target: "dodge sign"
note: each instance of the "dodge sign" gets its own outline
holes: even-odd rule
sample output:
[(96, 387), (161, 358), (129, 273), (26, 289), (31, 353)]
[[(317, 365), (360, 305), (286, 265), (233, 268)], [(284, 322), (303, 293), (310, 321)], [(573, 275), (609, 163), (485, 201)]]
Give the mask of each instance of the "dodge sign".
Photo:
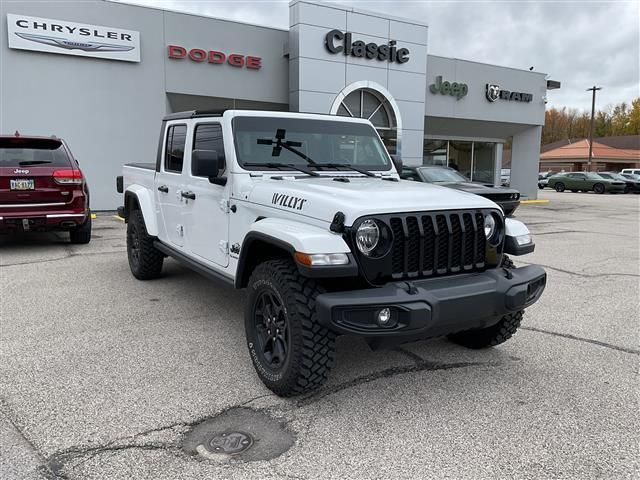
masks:
[(78, 23), (70, 21), (42, 18), (11, 14), (7, 14), (7, 27), (9, 48), (81, 56), (136, 62), (140, 62), (140, 37), (139, 32), (110, 27)]

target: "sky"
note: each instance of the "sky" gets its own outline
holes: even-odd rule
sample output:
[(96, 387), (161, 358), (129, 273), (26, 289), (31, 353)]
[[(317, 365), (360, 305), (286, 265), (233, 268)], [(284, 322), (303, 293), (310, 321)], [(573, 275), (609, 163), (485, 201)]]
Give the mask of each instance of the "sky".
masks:
[[(595, 84), (603, 89), (597, 93), (596, 108), (601, 109), (640, 97), (640, 1), (431, 1), (345, 0), (335, 3), (400, 17), (416, 19), (429, 25), (429, 53), (517, 68), (528, 69), (533, 66), (536, 71), (547, 73), (550, 78), (562, 82), (562, 88), (548, 93), (548, 107), (562, 107), (591, 110), (591, 93), (585, 90)], [(219, 1), (215, 0), (126, 0), (126, 2), (285, 29), (288, 29), (288, 0)]]

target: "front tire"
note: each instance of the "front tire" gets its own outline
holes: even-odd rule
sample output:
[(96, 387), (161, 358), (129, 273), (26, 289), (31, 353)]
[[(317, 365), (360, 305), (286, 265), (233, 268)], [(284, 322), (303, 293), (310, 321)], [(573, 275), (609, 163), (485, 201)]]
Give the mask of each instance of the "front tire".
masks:
[(255, 370), (264, 384), (277, 395), (287, 397), (313, 391), (323, 384), (335, 362), (335, 334), (319, 324), (315, 307), (315, 298), (324, 291), (316, 281), (302, 276), (290, 259), (267, 261), (259, 265), (252, 274), (248, 286), (248, 299), (245, 314), (245, 328), (248, 347)]
[(604, 194), (605, 192), (605, 186), (602, 184), (598, 183), (594, 185), (593, 190), (596, 194)]
[(562, 193), (565, 189), (565, 185), (562, 183), (556, 183), (554, 189), (555, 187), (556, 192)]
[(148, 280), (160, 277), (164, 259), (164, 255), (158, 250), (153, 245), (154, 238), (148, 235), (144, 221), (143, 213), (139, 210), (135, 210), (130, 213), (127, 225), (127, 251), (129, 266), (134, 277), (140, 280)]
[(91, 241), (92, 225), (91, 214), (89, 214), (84, 224), (69, 231), (70, 239), (71, 244), (87, 244)]

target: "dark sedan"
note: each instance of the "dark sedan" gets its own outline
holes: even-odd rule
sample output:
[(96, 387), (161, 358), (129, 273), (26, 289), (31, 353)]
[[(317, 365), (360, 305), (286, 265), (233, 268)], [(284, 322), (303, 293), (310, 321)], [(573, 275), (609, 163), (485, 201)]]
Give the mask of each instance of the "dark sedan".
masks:
[(616, 172), (597, 172), (601, 177), (613, 180), (625, 182), (625, 193), (640, 193), (640, 180), (629, 178), (625, 176)]
[(482, 196), (491, 200), (499, 205), (506, 216), (513, 214), (520, 202), (520, 194), (517, 190), (506, 187), (497, 187), (491, 184), (487, 184), (478, 182), (472, 182), (457, 171), (451, 168), (435, 166), (409, 167), (404, 166), (400, 177), (409, 180), (432, 183)]

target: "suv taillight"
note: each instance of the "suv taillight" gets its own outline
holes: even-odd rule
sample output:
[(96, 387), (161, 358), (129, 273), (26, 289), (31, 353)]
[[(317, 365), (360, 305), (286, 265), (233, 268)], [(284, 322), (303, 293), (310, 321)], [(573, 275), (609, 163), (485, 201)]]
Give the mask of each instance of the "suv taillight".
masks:
[(64, 185), (78, 185), (83, 183), (83, 176), (81, 170), (69, 169), (63, 170), (57, 170), (53, 172), (53, 178), (56, 183)]

